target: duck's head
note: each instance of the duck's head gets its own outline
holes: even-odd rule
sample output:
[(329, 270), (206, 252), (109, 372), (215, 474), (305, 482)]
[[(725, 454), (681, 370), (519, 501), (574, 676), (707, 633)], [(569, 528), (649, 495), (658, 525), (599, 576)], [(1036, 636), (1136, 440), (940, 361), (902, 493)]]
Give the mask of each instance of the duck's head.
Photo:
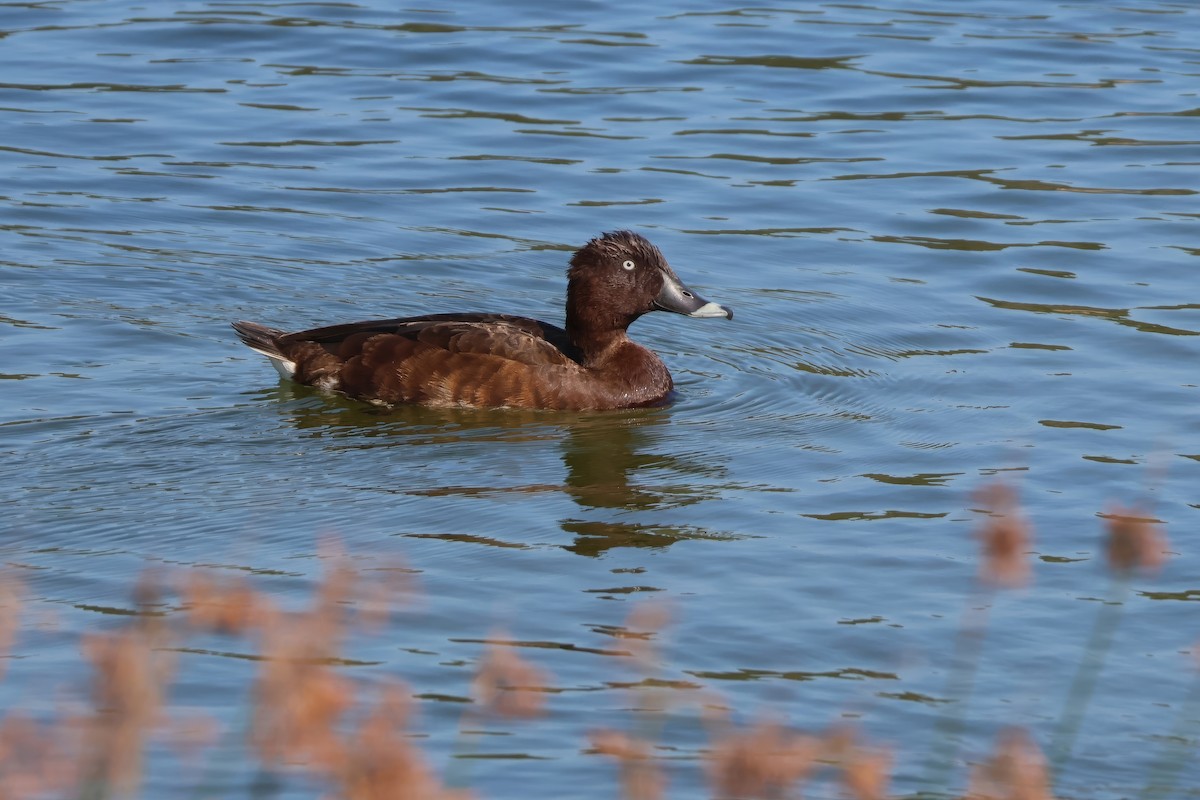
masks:
[(641, 235), (628, 231), (613, 231), (592, 239), (573, 255), (568, 273), (567, 325), (569, 331), (574, 328), (622, 330), (643, 314), (655, 310), (669, 311), (699, 318), (721, 317), (732, 319), (731, 309), (706, 300), (685, 286), (669, 265), (659, 249)]

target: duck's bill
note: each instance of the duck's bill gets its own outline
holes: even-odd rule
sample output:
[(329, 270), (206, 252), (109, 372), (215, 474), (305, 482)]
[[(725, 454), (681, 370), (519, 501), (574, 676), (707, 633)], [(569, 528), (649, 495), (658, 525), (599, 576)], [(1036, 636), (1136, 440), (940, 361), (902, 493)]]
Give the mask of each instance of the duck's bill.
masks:
[(664, 283), (654, 302), (654, 306), (659, 309), (698, 318), (713, 318), (720, 317), (732, 319), (733, 313), (729, 308), (707, 300), (693, 292), (680, 282), (677, 277), (664, 273)]
[(694, 311), (687, 313), (687, 316), (701, 318), (715, 318), (719, 317), (728, 319), (732, 319), (733, 313), (731, 309), (713, 302), (706, 302)]

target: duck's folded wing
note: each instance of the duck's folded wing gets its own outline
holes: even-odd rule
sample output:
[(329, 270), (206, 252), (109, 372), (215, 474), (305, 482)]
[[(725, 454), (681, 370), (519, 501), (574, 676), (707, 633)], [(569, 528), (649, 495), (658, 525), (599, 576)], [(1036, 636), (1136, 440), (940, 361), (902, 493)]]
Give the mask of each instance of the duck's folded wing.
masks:
[(452, 321), (423, 326), (415, 336), (418, 342), (458, 354), (493, 356), (532, 366), (572, 364), (572, 360), (562, 348), (546, 338), (544, 331), (535, 329), (523, 324), (502, 321), (476, 322)]
[(381, 335), (398, 336), (429, 347), (450, 353), (493, 356), (534, 366), (572, 364), (571, 347), (563, 329), (533, 319), (508, 315), (478, 313), (474, 314), (447, 314), (380, 320), (343, 324), (289, 334), (280, 339), (281, 345), (309, 342), (321, 345), (326, 351), (342, 360), (348, 360), (362, 353), (368, 342)]

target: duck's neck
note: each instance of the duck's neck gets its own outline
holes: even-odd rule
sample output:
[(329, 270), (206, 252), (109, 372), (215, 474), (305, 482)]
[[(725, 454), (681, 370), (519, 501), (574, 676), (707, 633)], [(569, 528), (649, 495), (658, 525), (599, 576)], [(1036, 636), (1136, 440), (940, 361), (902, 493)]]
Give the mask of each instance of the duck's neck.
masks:
[(580, 354), (582, 363), (586, 366), (592, 366), (603, 361), (624, 344), (629, 342), (626, 330), (633, 320), (611, 315), (599, 316), (594, 313), (573, 313), (574, 309), (568, 308), (565, 327), (569, 339)]
[(601, 385), (604, 393), (613, 397), (615, 407), (641, 406), (659, 403), (671, 392), (673, 383), (665, 364), (650, 350), (631, 340), (627, 334), (628, 321), (622, 324), (596, 325), (581, 324), (580, 319), (568, 314), (566, 331), (571, 342), (577, 350), (580, 363)]
[(568, 327), (568, 335), (579, 354), (581, 363), (586, 367), (596, 367), (612, 358), (615, 353), (625, 344), (632, 344), (624, 329), (610, 329), (603, 331), (582, 331)]

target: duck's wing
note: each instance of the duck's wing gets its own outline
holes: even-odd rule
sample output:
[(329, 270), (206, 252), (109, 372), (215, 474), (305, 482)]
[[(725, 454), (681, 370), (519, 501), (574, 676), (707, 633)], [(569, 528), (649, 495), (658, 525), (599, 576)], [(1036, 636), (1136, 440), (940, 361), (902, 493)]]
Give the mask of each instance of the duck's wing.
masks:
[(313, 343), (343, 362), (359, 357), (368, 357), (367, 351), (376, 349), (385, 343), (388, 337), (395, 337), (433, 349), (455, 354), (492, 356), (533, 366), (574, 364), (574, 353), (565, 332), (560, 328), (534, 319), (502, 314), (471, 313), (467, 314), (445, 314), (348, 323), (282, 335), (275, 340), (280, 350), (286, 353), (299, 345)]

